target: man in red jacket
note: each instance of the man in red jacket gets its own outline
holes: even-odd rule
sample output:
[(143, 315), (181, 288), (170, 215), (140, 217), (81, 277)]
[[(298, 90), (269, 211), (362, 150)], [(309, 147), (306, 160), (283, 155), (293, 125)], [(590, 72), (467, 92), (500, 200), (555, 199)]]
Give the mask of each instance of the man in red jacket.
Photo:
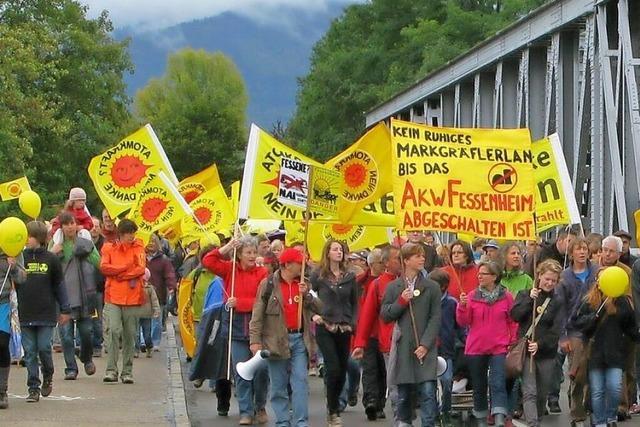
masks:
[[(392, 246), (387, 246), (382, 249), (381, 259), (385, 267), (385, 272), (372, 282), (368, 290), (364, 303), (360, 312), (352, 356), (355, 359), (363, 359), (363, 400), (365, 407), (365, 411), (369, 420), (375, 420), (379, 418), (385, 418), (384, 412), (386, 387), (386, 378), (385, 359), (391, 349), (391, 339), (394, 323), (384, 323), (379, 316), (381, 304), (388, 284), (397, 278), (401, 271), (399, 248)], [(396, 395), (391, 391), (390, 395), (395, 419)]]

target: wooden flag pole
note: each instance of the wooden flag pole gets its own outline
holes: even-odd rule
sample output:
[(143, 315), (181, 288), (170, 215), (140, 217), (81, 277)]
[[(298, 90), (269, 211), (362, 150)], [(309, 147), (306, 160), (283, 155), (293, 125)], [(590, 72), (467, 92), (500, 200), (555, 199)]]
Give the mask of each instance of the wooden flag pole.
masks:
[[(227, 358), (228, 363), (227, 366), (227, 370), (226, 379), (230, 381), (231, 379), (231, 366), (232, 368), (231, 353), (232, 338), (233, 322), (234, 308), (230, 306), (229, 323), (228, 341)], [(230, 293), (230, 298), (233, 298), (235, 294), (236, 265), (237, 249), (234, 242), (234, 246), (232, 256), (232, 271)], [(233, 239), (236, 240), (238, 225), (238, 221), (236, 220), (234, 227)]]
[[(307, 193), (306, 205), (303, 224), (304, 228), (303, 247), (303, 262), (301, 270), (300, 279), (300, 283), (303, 283), (305, 279), (305, 274), (307, 259), (307, 254), (308, 224), (311, 216), (310, 213), (310, 203), (309, 203), (312, 179), (313, 175), (313, 167), (309, 165), (308, 194)], [(299, 292), (298, 314), (297, 315), (299, 329), (303, 327), (303, 321), (302, 317), (303, 309), (303, 296), (301, 292)]]
[[(412, 299), (409, 299), (409, 310), (411, 323), (415, 342), (416, 350), (420, 346), (414, 312), (413, 308)], [(406, 274), (404, 260), (401, 253), (400, 255), (401, 269), (402, 279), (406, 287), (408, 283), (406, 279)], [(397, 236), (399, 242), (400, 240), (400, 233), (401, 232), (397, 231)], [(418, 358), (420, 365), (423, 365), (423, 359)]]

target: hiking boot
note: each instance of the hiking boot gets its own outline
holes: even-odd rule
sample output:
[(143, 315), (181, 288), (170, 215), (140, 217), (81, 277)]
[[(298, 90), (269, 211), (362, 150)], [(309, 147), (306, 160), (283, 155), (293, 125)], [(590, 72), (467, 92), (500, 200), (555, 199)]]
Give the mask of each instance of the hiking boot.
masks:
[(84, 363), (84, 368), (86, 375), (90, 376), (94, 375), (96, 371), (96, 367), (94, 363), (93, 362), (89, 362), (85, 364)]
[(203, 385), (204, 381), (204, 379), (197, 379), (193, 381), (193, 384), (195, 388), (199, 388)]
[(26, 399), (26, 402), (31, 403), (39, 402), (40, 394), (38, 390), (30, 390), (28, 395)]
[(384, 411), (385, 410), (378, 410), (376, 413), (377, 420), (378, 419), (386, 419), (386, 415)]
[(0, 392), (0, 409), (7, 409), (8, 407), (8, 396), (6, 392)]
[(118, 382), (118, 376), (116, 372), (107, 372), (103, 378), (103, 382), (108, 383), (114, 383)]
[(343, 426), (341, 418), (338, 414), (329, 414), (327, 418), (327, 426), (330, 427), (341, 427)]
[(132, 376), (130, 375), (122, 375), (121, 378), (122, 383), (125, 384), (133, 384), (134, 382), (134, 380)]
[(267, 424), (269, 420), (267, 413), (265, 409), (260, 409), (257, 413), (255, 417), (255, 424)]
[(375, 405), (367, 405), (365, 409), (365, 413), (369, 421), (375, 421), (377, 418), (377, 409)]
[(52, 390), (52, 379), (50, 378), (45, 378), (43, 381), (41, 389), (41, 394), (43, 397), (47, 397), (51, 394)]
[(152, 351), (149, 349), (146, 353), (146, 358), (152, 358)]
[(69, 372), (65, 374), (64, 380), (76, 380), (77, 378), (78, 373), (76, 372)]
[(549, 412), (553, 414), (561, 413), (562, 411), (558, 401), (549, 401), (548, 404)]

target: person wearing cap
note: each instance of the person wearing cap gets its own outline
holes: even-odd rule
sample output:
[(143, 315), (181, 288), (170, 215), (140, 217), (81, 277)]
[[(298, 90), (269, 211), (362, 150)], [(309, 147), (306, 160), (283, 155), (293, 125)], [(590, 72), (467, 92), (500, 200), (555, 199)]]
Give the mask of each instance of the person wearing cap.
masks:
[[(78, 228), (90, 231), (93, 227), (93, 221), (89, 212), (86, 208), (86, 193), (82, 188), (76, 187), (70, 190), (69, 198), (65, 204), (65, 208), (64, 209), (72, 213), (75, 218)], [(52, 227), (51, 233), (54, 234), (60, 227), (60, 223), (56, 217), (51, 223)]]
[(484, 261), (492, 261), (497, 262), (499, 258), (499, 247), (498, 243), (494, 240), (489, 240), (483, 245), (482, 249), (484, 253)]
[(367, 260), (368, 255), (368, 251), (362, 250), (363, 251), (351, 252), (347, 258), (352, 268), (359, 274), (364, 273), (368, 269)]
[[(272, 408), (275, 414), (275, 425), (279, 427), (290, 426), (308, 426), (308, 402), (309, 390), (307, 377), (308, 351), (306, 343), (310, 342), (311, 318), (313, 313), (320, 311), (320, 300), (308, 292), (308, 284), (299, 281), (304, 260), (303, 254), (295, 249), (287, 248), (280, 255), (280, 268), (261, 282), (256, 297), (249, 326), (250, 336), (250, 348), (253, 354), (264, 349), (271, 353), (267, 362), (270, 379), (270, 397)], [(291, 385), (291, 397), (288, 393), (287, 385)], [(292, 408), (291, 414), (288, 407)]]
[(618, 230), (612, 235), (621, 238), (623, 245), (622, 249), (622, 253), (620, 256), (619, 261), (624, 264), (630, 268), (632, 268), (633, 264), (638, 258), (630, 253), (630, 244), (632, 240), (632, 237), (630, 233), (624, 230)]

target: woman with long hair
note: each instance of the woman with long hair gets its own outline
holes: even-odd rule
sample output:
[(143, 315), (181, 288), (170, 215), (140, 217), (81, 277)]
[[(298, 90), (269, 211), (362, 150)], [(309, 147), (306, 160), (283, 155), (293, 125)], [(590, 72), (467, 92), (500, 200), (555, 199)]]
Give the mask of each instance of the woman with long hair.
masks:
[[(541, 419), (544, 413), (547, 396), (551, 386), (555, 369), (557, 349), (562, 321), (560, 316), (562, 303), (555, 289), (558, 283), (562, 268), (557, 261), (549, 259), (539, 264), (537, 268), (537, 282), (534, 288), (521, 290), (518, 294), (510, 314), (513, 320), (519, 323), (518, 337), (528, 336), (528, 344), (522, 377), (523, 406), (525, 419), (529, 427), (537, 427), (541, 425)], [(533, 307), (535, 303), (536, 309), (536, 321), (535, 332), (531, 328), (533, 321)], [(533, 370), (530, 369), (530, 358), (533, 358)]]
[(502, 245), (499, 250), (499, 258), (503, 267), (503, 271), (500, 283), (508, 289), (514, 297), (521, 291), (531, 289), (533, 285), (533, 279), (522, 270), (523, 262), (523, 249), (519, 242), (513, 241), (509, 241)]
[(505, 359), (508, 347), (515, 337), (515, 323), (511, 320), (509, 313), (513, 305), (513, 298), (506, 288), (499, 283), (501, 270), (496, 262), (480, 262), (478, 272), (479, 286), (468, 294), (460, 293), (460, 302), (456, 310), (456, 320), (460, 326), (469, 328), (465, 349), (465, 355), (467, 359), (473, 384), (473, 414), (480, 426), (486, 426), (489, 413), (489, 403), (487, 399), (487, 388), (489, 388), (491, 399), (491, 413), (494, 417), (496, 426), (504, 426), (508, 410), (508, 404), (505, 374)]
[(468, 243), (461, 240), (455, 240), (450, 246), (448, 262), (443, 269), (449, 274), (450, 280), (450, 284), (448, 290), (449, 294), (459, 300), (461, 293), (468, 294), (478, 286), (478, 266), (475, 262), (473, 253), (471, 247)]
[(625, 295), (614, 298), (608, 297), (602, 293), (599, 280), (587, 293), (572, 320), (573, 324), (584, 333), (588, 340), (587, 349), (589, 355), (587, 368), (591, 397), (592, 423), (597, 427), (615, 426), (617, 421), (617, 412), (622, 394), (622, 378), (626, 355), (627, 341), (631, 338), (635, 343), (640, 342), (640, 337), (632, 303), (629, 296)]
[(317, 293), (322, 305), (322, 310), (311, 317), (316, 326), (316, 341), (324, 357), (325, 373), (325, 387), (328, 413), (327, 420), (329, 426), (341, 426), (339, 397), (345, 382), (349, 355), (351, 336), (355, 328), (357, 301), (357, 288), (355, 274), (347, 269), (347, 260), (348, 248), (343, 242), (335, 240), (328, 240), (324, 246), (319, 267), (310, 278), (313, 290)]
[[(203, 257), (202, 265), (223, 279), (227, 299), (225, 304), (227, 308), (233, 309), (233, 323), (229, 326), (229, 314), (223, 315), (223, 321), (231, 330), (231, 364), (235, 367), (238, 362), (245, 362), (252, 357), (249, 339), (249, 325), (255, 300), (260, 282), (268, 276), (267, 268), (256, 264), (258, 244), (255, 238), (247, 236), (240, 239), (233, 239), (219, 249), (214, 249)], [(240, 416), (239, 425), (265, 424), (269, 421), (265, 408), (269, 382), (268, 372), (265, 366), (257, 371), (252, 381), (245, 380), (235, 372), (236, 396), (238, 400)], [(234, 249), (236, 254), (235, 271), (235, 279), (233, 293), (231, 288), (234, 274), (233, 261), (228, 259)]]

